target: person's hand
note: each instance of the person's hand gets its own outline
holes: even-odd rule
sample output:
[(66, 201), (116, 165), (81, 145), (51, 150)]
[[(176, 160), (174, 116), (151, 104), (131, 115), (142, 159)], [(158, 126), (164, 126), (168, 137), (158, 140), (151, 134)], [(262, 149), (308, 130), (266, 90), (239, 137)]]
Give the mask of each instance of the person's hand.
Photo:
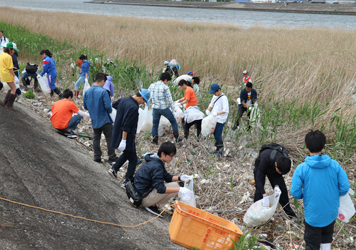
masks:
[(281, 195), (281, 191), (278, 185), (276, 185), (274, 189), (274, 193), (276, 197), (280, 196)]
[(264, 196), (263, 199), (263, 207), (269, 207), (270, 204), (268, 196)]
[(42, 76), (39, 75), (37, 75), (37, 79), (38, 79)]
[(15, 78), (14, 83), (16, 84), (20, 84), (20, 82), (17, 76), (15, 76), (14, 80)]
[(191, 176), (183, 175), (181, 177), (180, 175), (180, 180), (186, 182), (187, 182), (193, 179)]
[(206, 110), (206, 114), (208, 117), (211, 113), (209, 110)]
[(183, 187), (180, 187), (179, 190), (178, 194), (185, 197), (185, 198), (190, 199), (193, 195), (192, 191), (187, 188)]
[(126, 140), (122, 139), (118, 148), (122, 153), (125, 149), (126, 147)]
[(249, 109), (247, 110), (252, 111), (253, 108), (251, 106), (247, 108)]
[(215, 119), (218, 114), (214, 112), (215, 113), (211, 113), (211, 114)]

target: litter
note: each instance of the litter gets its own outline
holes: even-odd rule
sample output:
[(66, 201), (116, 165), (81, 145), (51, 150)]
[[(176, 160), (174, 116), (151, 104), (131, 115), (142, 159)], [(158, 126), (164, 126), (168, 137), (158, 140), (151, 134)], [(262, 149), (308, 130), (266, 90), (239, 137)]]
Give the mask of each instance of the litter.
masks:
[(38, 80), (39, 84), (41, 88), (42, 92), (50, 94), (48, 93), (51, 93), (51, 89), (50, 89), (47, 77), (39, 77)]
[(350, 219), (355, 213), (355, 207), (350, 196), (350, 195), (353, 196), (354, 195), (354, 191), (351, 189), (349, 189), (348, 193), (343, 196), (340, 197), (340, 206), (338, 210), (338, 219), (346, 223), (348, 223)]
[(217, 121), (216, 120), (212, 115), (208, 115), (210, 116), (205, 117), (202, 122), (202, 129), (201, 134), (204, 136), (208, 136), (206, 135), (212, 134), (214, 133)]

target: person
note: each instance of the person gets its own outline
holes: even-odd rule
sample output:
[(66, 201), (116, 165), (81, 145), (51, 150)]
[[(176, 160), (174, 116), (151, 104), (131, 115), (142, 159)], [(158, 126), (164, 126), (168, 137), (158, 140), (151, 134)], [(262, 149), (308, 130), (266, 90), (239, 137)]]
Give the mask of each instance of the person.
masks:
[(122, 152), (123, 152), (109, 171), (109, 172), (113, 177), (117, 178), (117, 173), (123, 164), (128, 160), (129, 162), (125, 180), (124, 185), (125, 187), (126, 182), (133, 179), (134, 174), (137, 163), (137, 159), (135, 143), (135, 139), (138, 121), (139, 112), (139, 105), (146, 103), (149, 107), (150, 92), (146, 89), (140, 89), (135, 95), (128, 97), (123, 97), (114, 102), (112, 106), (117, 112), (114, 125), (113, 134), (112, 147), (117, 148)]
[(171, 76), (172, 77), (179, 77), (179, 71), (181, 68), (179, 64), (176, 60), (177, 59), (172, 59), (170, 62), (166, 61), (165, 60), (164, 65), (167, 65), (165, 69), (164, 67), (163, 73), (168, 72)]
[[(18, 54), (16, 50), (11, 56), (12, 56), (13, 63), (14, 67), (13, 70), (18, 80), (20, 78), (19, 75), (19, 69), (18, 58)], [(17, 86), (16, 84), (16, 93), (17, 97), (16, 101), (19, 102), (23, 102), (21, 101), (22, 93), (19, 83)], [(15, 43), (13, 43), (15, 47), (16, 46), (17, 47)]]
[(7, 83), (10, 88), (10, 89), (7, 93), (3, 102), (1, 103), (8, 109), (14, 111), (16, 111), (13, 106), (16, 96), (16, 84), (19, 84), (19, 80), (15, 74), (13, 68), (14, 68), (12, 56), (15, 52), (15, 51), (19, 51), (17, 48), (16, 44), (12, 43), (13, 42), (9, 42), (3, 47), (3, 51), (0, 55), (0, 81), (4, 82), (8, 82)]
[(178, 193), (183, 196), (193, 196), (194, 194), (188, 189), (184, 187), (180, 187), (177, 182), (182, 181), (187, 182), (192, 179), (188, 175), (174, 176), (166, 171), (165, 164), (171, 162), (176, 153), (176, 146), (170, 142), (166, 142), (161, 144), (157, 154), (147, 154), (145, 157), (145, 162), (136, 173), (134, 180), (134, 186), (139, 194), (143, 196), (142, 203), (146, 210), (158, 216), (161, 213), (159, 208), (163, 208), (168, 201)]
[(200, 82), (200, 78), (195, 76), (193, 76), (186, 74), (188, 75), (182, 75), (177, 78), (173, 81), (173, 84), (178, 85), (178, 83), (182, 80), (184, 80), (191, 83), (191, 85), (195, 93), (198, 94), (199, 90), (199, 86), (198, 85)]
[(216, 127), (214, 133), (216, 150), (215, 150), (211, 153), (217, 154), (218, 157), (223, 155), (223, 147), (224, 147), (222, 138), (222, 134), (224, 126), (228, 117), (229, 110), (229, 106), (228, 99), (224, 93), (222, 91), (220, 87), (217, 83), (215, 83), (211, 85), (209, 93), (214, 95), (211, 101), (207, 110), (206, 111), (206, 115), (211, 115), (216, 118), (217, 122)]
[[(297, 217), (292, 209), (289, 204), (288, 192), (286, 186), (283, 176), (289, 172), (291, 168), (291, 161), (288, 157), (288, 154), (285, 148), (278, 144), (274, 143), (262, 146), (259, 155), (255, 161), (254, 175), (255, 185), (255, 189), (254, 202), (263, 199), (263, 205), (269, 208), (269, 201), (268, 196), (264, 188), (266, 175), (272, 187), (278, 186), (281, 192), (281, 194), (279, 202), (288, 216), (291, 217)], [(277, 189), (274, 190), (277, 192)]]
[[(182, 120), (182, 124), (184, 128), (184, 134), (186, 139), (188, 138), (189, 134), (189, 130), (191, 126), (196, 125), (197, 131), (197, 137), (199, 137), (201, 132), (201, 126), (204, 115), (199, 109), (197, 105), (198, 105), (198, 101), (195, 93), (190, 83), (184, 80), (181, 80), (178, 84), (181, 88), (185, 90), (184, 95), (185, 96), (177, 101), (182, 105), (185, 104), (185, 108), (184, 117)], [(198, 117), (192, 121), (190, 120), (188, 116), (191, 116)]]
[(243, 77), (244, 75), (243, 80), (243, 82), (246, 87), (246, 84), (249, 82), (253, 83), (252, 82), (252, 80), (250, 76), (248, 76), (248, 73), (250, 73), (246, 70), (243, 71)]
[(166, 72), (161, 74), (160, 81), (151, 84), (148, 90), (150, 91), (152, 99), (152, 106), (153, 110), (152, 114), (153, 118), (153, 122), (152, 133), (153, 139), (152, 143), (157, 146), (158, 142), (158, 129), (160, 118), (162, 115), (168, 119), (172, 125), (173, 133), (176, 142), (182, 141), (179, 137), (178, 126), (177, 122), (170, 108), (175, 109), (170, 90), (168, 84), (171, 79), (171, 75)]
[(28, 62), (25, 68), (25, 72), (22, 73), (22, 77), (21, 78), (24, 88), (25, 92), (26, 91), (28, 90), (27, 86), (30, 85), (31, 80), (28, 79), (30, 76), (33, 80), (34, 78), (34, 88), (36, 92), (42, 91), (39, 89), (39, 85), (37, 77), (38, 76), (37, 72), (38, 68), (38, 65), (34, 64), (30, 64)]
[(294, 172), (292, 179), (291, 192), (292, 196), (297, 199), (303, 199), (305, 219), (304, 222), (305, 227), (304, 234), (304, 238), (306, 245), (306, 250), (330, 250), (331, 244), (333, 237), (334, 224), (338, 214), (338, 209), (340, 205), (340, 196), (346, 195), (350, 187), (346, 173), (337, 161), (333, 160), (330, 156), (323, 154), (322, 151), (325, 147), (326, 139), (325, 135), (320, 131), (317, 130), (306, 133), (305, 140), (305, 145), (309, 154), (303, 163), (299, 164)]
[[(239, 108), (235, 124), (232, 130), (236, 130), (239, 125), (241, 117), (242, 117), (244, 112), (247, 112), (248, 119), (248, 123), (249, 121), (251, 113), (252, 107), (256, 104), (258, 100), (257, 96), (257, 92), (254, 88), (253, 90), (253, 85), (250, 81), (246, 84), (246, 88), (241, 89), (240, 96), (241, 104), (238, 105)], [(248, 127), (249, 131), (251, 127), (249, 123)]]
[(104, 89), (107, 90), (108, 93), (110, 98), (112, 98), (114, 95), (114, 85), (112, 81), (113, 77), (109, 76), (107, 76), (107, 80), (104, 86)]
[(0, 30), (0, 45), (1, 49), (6, 46), (7, 43), (9, 43), (9, 39), (4, 36), (3, 34), (3, 30)]
[[(69, 138), (76, 138), (77, 136), (74, 131), (80, 122), (83, 117), (90, 117), (88, 113), (80, 110), (72, 100), (73, 98), (73, 93), (70, 89), (63, 90), (63, 99), (56, 102), (52, 105), (52, 109), (51, 111), (52, 115), (50, 119), (53, 126), (59, 133), (63, 134)], [(73, 116), (73, 113), (77, 113), (77, 115)]]
[(79, 59), (81, 62), (81, 70), (80, 77), (75, 84), (74, 98), (78, 98), (79, 94), (79, 88), (80, 84), (85, 83), (83, 82), (88, 81), (89, 77), (90, 64), (87, 59), (87, 56), (83, 54), (81, 55), (80, 55)]
[(194, 77), (195, 75), (192, 71), (188, 71), (187, 75)]
[(42, 50), (40, 53), (43, 59), (43, 71), (36, 77), (38, 78), (42, 77), (45, 73), (47, 73), (48, 83), (51, 90), (51, 92), (50, 94), (52, 98), (54, 92), (55, 93), (59, 96), (60, 100), (62, 97), (61, 91), (57, 88), (56, 88), (55, 84), (57, 75), (55, 60), (52, 57), (52, 53), (48, 50)]
[(98, 73), (95, 78), (95, 81), (91, 87), (85, 92), (83, 100), (84, 109), (88, 110), (91, 118), (94, 133), (93, 137), (93, 141), (94, 161), (101, 163), (101, 159), (102, 153), (100, 146), (101, 134), (103, 133), (106, 139), (107, 147), (109, 158), (108, 163), (114, 163), (117, 159), (115, 152), (115, 150), (112, 146), (112, 139), (113, 121), (110, 115), (112, 111), (111, 101), (106, 91), (103, 87), (107, 79), (105, 74), (101, 73)]

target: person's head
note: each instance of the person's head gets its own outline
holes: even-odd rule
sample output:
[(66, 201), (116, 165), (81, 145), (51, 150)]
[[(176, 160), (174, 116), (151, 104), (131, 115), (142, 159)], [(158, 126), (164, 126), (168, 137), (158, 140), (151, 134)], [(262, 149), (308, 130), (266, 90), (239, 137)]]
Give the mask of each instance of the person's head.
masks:
[(326, 142), (326, 138), (324, 134), (321, 131), (317, 130), (311, 130), (310, 133), (309, 131), (305, 137), (305, 141), (306, 147), (309, 151), (311, 153), (319, 153), (324, 149)]
[(167, 72), (165, 72), (161, 74), (160, 79), (162, 81), (166, 84), (168, 84), (169, 81), (171, 81), (171, 75)]
[(247, 77), (248, 76), (248, 72), (249, 71), (245, 70), (243, 72), (244, 77)]
[(217, 83), (213, 83), (210, 88), (209, 94), (214, 94), (216, 96), (220, 96), (222, 92), (221, 93), (221, 89), (220, 87)]
[(63, 98), (70, 100), (73, 98), (73, 93), (70, 89), (66, 89), (64, 90), (62, 96), (63, 94)]
[(3, 30), (0, 30), (0, 38), (2, 38), (3, 34)]
[(288, 173), (290, 171), (291, 167), (291, 161), (288, 157), (282, 156), (280, 157), (279, 157), (275, 163), (276, 170), (278, 174), (284, 175)]
[(104, 86), (107, 79), (107, 75), (103, 73), (97, 73), (97, 75), (95, 77), (94, 84), (97, 85), (101, 86), (102, 87)]
[(179, 84), (178, 82), (178, 87), (179, 85), (182, 89), (186, 89), (188, 86), (191, 87), (191, 83), (186, 81), (187, 80), (182, 79), (184, 80), (180, 80)]
[(169, 142), (164, 142), (166, 143), (162, 143), (158, 151), (158, 155), (163, 162), (166, 163), (170, 163), (176, 153), (176, 147), (173, 143)]
[(87, 61), (87, 56), (85, 54), (81, 54), (83, 55), (80, 55), (79, 60), (81, 60), (83, 63), (86, 59)]
[(195, 76), (195, 74), (191, 71), (190, 70), (187, 74), (191, 76)]
[(253, 85), (251, 82), (248, 82), (246, 85), (246, 91), (249, 93), (252, 91)]
[(7, 43), (3, 48), (3, 50), (4, 52), (10, 54), (8, 55), (13, 55), (16, 51), (20, 51), (17, 49), (17, 45), (15, 43), (11, 42)]
[(137, 102), (140, 105), (145, 103), (149, 106), (148, 107), (150, 106), (149, 102), (150, 96), (150, 91), (146, 89), (140, 89), (133, 97)]
[(52, 53), (48, 50), (43, 50), (40, 52), (40, 56), (41, 55), (43, 59), (47, 56), (51, 57), (52, 59)]
[(200, 78), (198, 77), (193, 77), (191, 81), (192, 84), (199, 84), (200, 82)]

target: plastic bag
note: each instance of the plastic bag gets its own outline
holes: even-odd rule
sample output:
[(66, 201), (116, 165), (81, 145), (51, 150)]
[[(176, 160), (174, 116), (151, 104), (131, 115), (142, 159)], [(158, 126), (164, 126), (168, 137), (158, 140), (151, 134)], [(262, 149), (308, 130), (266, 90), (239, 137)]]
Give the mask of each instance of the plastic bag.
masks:
[(260, 122), (260, 109), (258, 108), (258, 104), (256, 103), (253, 107), (251, 111), (250, 119), (250, 123), (252, 123), (259, 124)]
[(140, 133), (143, 123), (144, 119), (144, 110), (140, 108), (139, 109), (139, 115), (137, 127), (137, 133)]
[(111, 111), (110, 115), (113, 121), (113, 124), (115, 122), (117, 111), (116, 109), (112, 107), (112, 113)]
[(180, 199), (180, 201), (192, 206), (196, 207), (196, 203), (194, 193), (193, 186), (194, 188), (193, 177), (194, 176), (188, 176), (192, 178), (191, 179), (190, 181), (184, 183), (184, 187), (187, 188), (193, 192), (193, 195), (190, 197), (186, 197), (179, 194), (178, 195)]
[(42, 91), (45, 93), (51, 93), (51, 90), (49, 86), (48, 79), (47, 77), (39, 77), (38, 80), (40, 86)]
[(83, 90), (83, 97), (85, 93), (90, 87), (91, 87), (87, 79), (85, 79), (85, 82)]
[(179, 107), (183, 106), (179, 103), (177, 102), (176, 101), (175, 106), (174, 114), (178, 124), (179, 124), (179, 123), (184, 116), (184, 114), (181, 108)]
[(195, 110), (195, 109), (191, 111), (185, 116), (185, 119), (186, 123), (191, 123), (197, 120), (202, 120), (204, 117), (204, 113), (199, 110)]
[(201, 134), (204, 136), (208, 136), (206, 135), (212, 134), (214, 133), (217, 121), (212, 115), (210, 115), (206, 117), (202, 120), (202, 129)]
[(247, 225), (252, 226), (258, 226), (265, 223), (266, 222), (270, 219), (271, 219), (274, 214), (278, 204), (280, 197), (280, 192), (278, 195), (274, 194), (270, 196), (268, 196), (270, 204), (270, 207), (264, 207), (263, 204), (263, 199), (259, 200), (250, 206), (250, 207), (245, 214), (243, 220)]
[(351, 189), (349, 189), (348, 193), (345, 195), (340, 197), (340, 206), (338, 210), (338, 218), (342, 221), (346, 223), (348, 223), (350, 219), (355, 213), (355, 207), (350, 196), (354, 195), (354, 191)]
[(10, 90), (10, 88), (6, 82), (2, 82), (3, 84), (3, 89), (5, 93), (9, 91), (7, 90)]
[(161, 136), (165, 134), (166, 129), (170, 124), (169, 120), (166, 117), (162, 116), (161, 115), (160, 122), (158, 128), (158, 136)]
[(153, 123), (152, 110), (153, 109), (149, 110), (147, 105), (145, 105), (145, 109), (143, 111), (143, 120), (141, 130), (143, 132), (147, 132), (152, 130)]

